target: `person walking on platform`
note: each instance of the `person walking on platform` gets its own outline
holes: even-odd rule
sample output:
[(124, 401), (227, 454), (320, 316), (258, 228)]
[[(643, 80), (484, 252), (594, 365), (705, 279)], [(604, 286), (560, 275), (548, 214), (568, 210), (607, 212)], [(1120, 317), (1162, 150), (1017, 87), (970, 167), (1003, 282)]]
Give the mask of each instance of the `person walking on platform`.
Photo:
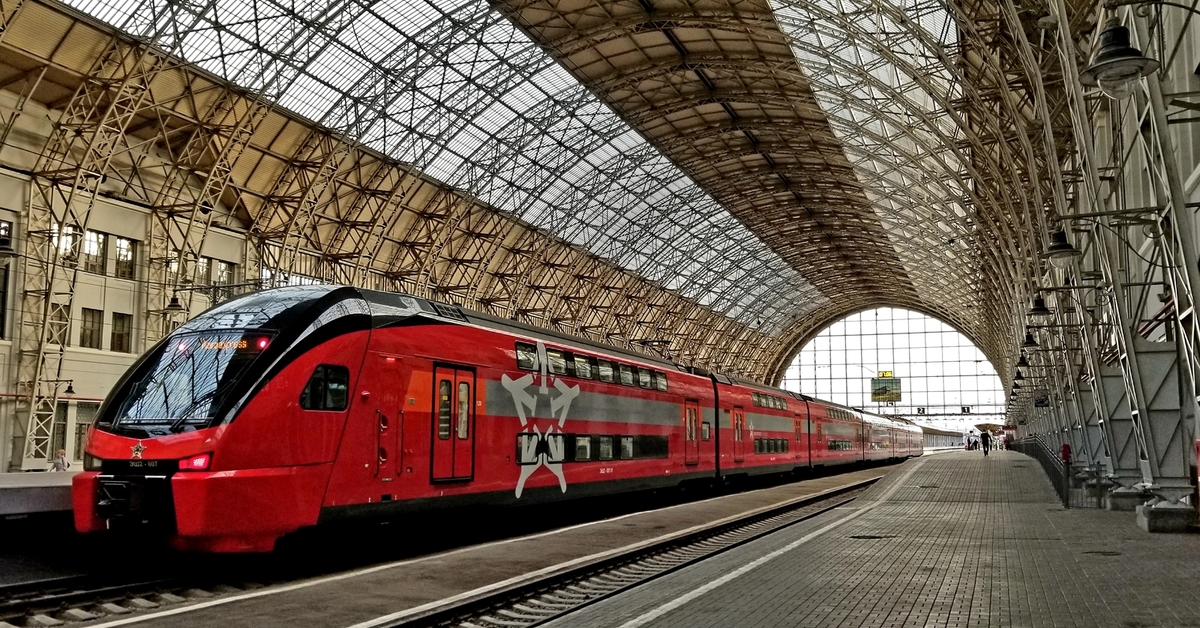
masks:
[(70, 466), (70, 462), (66, 458), (66, 453), (64, 449), (59, 449), (51, 461), (53, 471), (60, 472), (64, 472), (68, 470)]
[(981, 447), (985, 456), (988, 456), (992, 438), (990, 432), (986, 431), (982, 431), (980, 437)]

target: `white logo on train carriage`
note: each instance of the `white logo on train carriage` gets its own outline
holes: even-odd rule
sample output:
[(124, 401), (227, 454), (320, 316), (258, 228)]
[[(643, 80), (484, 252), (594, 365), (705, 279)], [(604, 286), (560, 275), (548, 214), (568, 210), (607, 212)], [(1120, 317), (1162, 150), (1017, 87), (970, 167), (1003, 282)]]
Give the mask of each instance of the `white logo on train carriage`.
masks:
[[(565, 438), (563, 430), (572, 401), (580, 394), (580, 386), (570, 386), (560, 378), (553, 378), (548, 372), (548, 364), (545, 345), (538, 340), (535, 368), (538, 374), (530, 373), (516, 379), (502, 374), (501, 383), (511, 395), (522, 427), (519, 440), (519, 451), (521, 470), (515, 490), (516, 497), (520, 498), (527, 480), (539, 469), (544, 467), (557, 478), (561, 491), (565, 493), (567, 486), (562, 467), (565, 456)], [(549, 399), (549, 417), (538, 417), (539, 400), (543, 397)], [(538, 421), (550, 423), (539, 430)]]

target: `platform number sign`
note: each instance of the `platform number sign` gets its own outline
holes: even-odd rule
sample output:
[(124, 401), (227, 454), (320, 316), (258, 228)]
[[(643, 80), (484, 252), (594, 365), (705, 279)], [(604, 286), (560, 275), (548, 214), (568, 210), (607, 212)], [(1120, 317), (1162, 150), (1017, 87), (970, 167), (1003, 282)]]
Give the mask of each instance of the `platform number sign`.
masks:
[(961, 413), (964, 414), (970, 414), (971, 412), (971, 407), (969, 406), (962, 406), (961, 409)]
[(918, 407), (917, 410), (917, 414), (920, 415), (924, 415), (926, 412), (926, 408), (922, 407)]

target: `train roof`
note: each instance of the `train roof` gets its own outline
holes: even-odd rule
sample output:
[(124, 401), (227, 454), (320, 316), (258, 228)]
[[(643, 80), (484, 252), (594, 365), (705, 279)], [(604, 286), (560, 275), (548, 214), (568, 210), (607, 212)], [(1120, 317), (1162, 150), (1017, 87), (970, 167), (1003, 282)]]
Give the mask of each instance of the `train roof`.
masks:
[(405, 294), (364, 289), (357, 289), (367, 302), (391, 306), (398, 297), (415, 301), (419, 307), (420, 312), (418, 316), (433, 318), (458, 323), (466, 323), (516, 334), (557, 341), (583, 349), (588, 349), (614, 356), (618, 356), (653, 364), (669, 370), (685, 370), (679, 365), (658, 357), (601, 343), (567, 333), (527, 324), (466, 309), (459, 306)]

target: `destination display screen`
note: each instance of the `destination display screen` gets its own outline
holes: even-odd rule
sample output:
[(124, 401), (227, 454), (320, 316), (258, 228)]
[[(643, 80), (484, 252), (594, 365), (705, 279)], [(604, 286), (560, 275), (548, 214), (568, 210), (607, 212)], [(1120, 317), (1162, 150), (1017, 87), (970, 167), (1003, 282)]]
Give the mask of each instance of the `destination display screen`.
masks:
[(222, 336), (181, 339), (178, 347), (178, 351), (187, 351), (197, 349), (205, 351), (263, 351), (270, 345), (270, 338), (266, 336), (253, 336), (231, 337), (227, 335)]

